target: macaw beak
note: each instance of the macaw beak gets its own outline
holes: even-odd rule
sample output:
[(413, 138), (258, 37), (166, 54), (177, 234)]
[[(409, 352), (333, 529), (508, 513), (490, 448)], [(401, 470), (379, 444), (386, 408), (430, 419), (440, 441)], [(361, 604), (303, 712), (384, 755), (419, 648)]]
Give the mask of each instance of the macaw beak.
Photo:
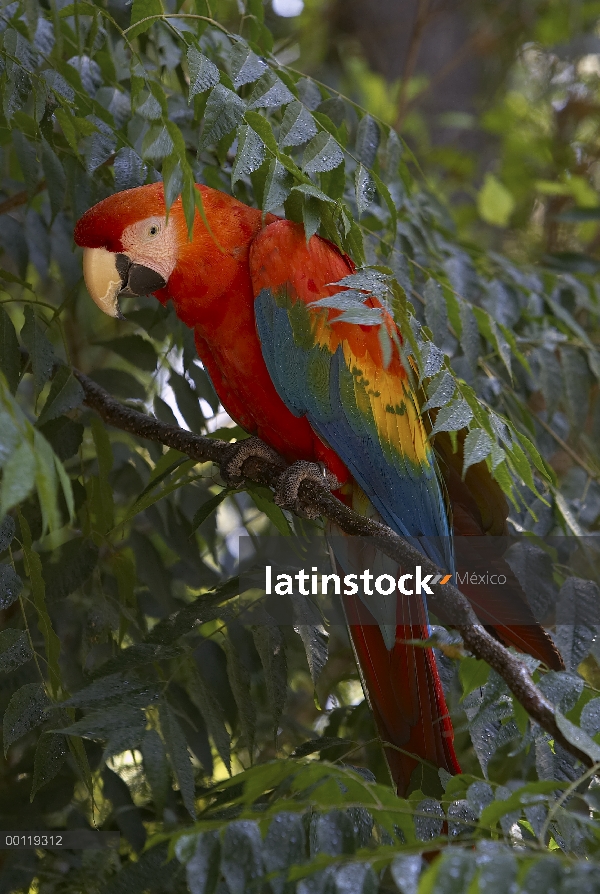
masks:
[(165, 287), (166, 283), (163, 277), (157, 272), (149, 267), (134, 263), (125, 254), (110, 252), (103, 248), (83, 248), (83, 272), (85, 284), (92, 299), (103, 312), (115, 318), (124, 319), (119, 307), (119, 297), (127, 295), (140, 296), (150, 294)]

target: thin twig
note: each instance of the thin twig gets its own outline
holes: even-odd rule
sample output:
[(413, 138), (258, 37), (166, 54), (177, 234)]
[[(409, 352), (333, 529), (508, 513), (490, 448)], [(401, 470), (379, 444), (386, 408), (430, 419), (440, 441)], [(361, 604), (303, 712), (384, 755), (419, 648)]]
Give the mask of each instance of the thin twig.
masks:
[(17, 193), (0, 203), (0, 215), (7, 213), (25, 204), (36, 195), (46, 189), (46, 180), (41, 180), (30, 194), (26, 189)]
[[(434, 584), (434, 597), (428, 601), (441, 620), (446, 619), (460, 633), (467, 649), (477, 658), (485, 661), (503, 678), (510, 690), (532, 718), (569, 752), (588, 767), (594, 765), (589, 756), (567, 740), (557, 725), (553, 707), (534, 683), (526, 666), (488, 633), (461, 592), (449, 582), (442, 588)], [(80, 371), (73, 370), (85, 392), (85, 404), (99, 414), (105, 422), (117, 428), (176, 449), (199, 462), (212, 462), (220, 466), (227, 458), (231, 445), (226, 441), (204, 437), (165, 423), (122, 404)], [(372, 538), (381, 551), (402, 565), (420, 564), (425, 574), (437, 575), (444, 571), (383, 523), (359, 515), (344, 505), (323, 485), (311, 480), (303, 480), (299, 490), (300, 502), (315, 509), (349, 535)], [(286, 465), (283, 459), (279, 462), (250, 457), (243, 465), (244, 476), (248, 480), (277, 489)]]
[(395, 129), (400, 131), (403, 125), (408, 102), (408, 90), (417, 62), (426, 26), (428, 22), (430, 11), (429, 0), (418, 0), (417, 12), (402, 75), (397, 114), (394, 124)]
[(534, 414), (533, 417), (553, 438), (559, 445), (571, 458), (578, 465), (585, 471), (592, 480), (600, 480), (600, 472), (592, 468), (583, 458), (578, 455), (576, 451), (555, 432), (548, 423), (541, 419), (539, 415)]

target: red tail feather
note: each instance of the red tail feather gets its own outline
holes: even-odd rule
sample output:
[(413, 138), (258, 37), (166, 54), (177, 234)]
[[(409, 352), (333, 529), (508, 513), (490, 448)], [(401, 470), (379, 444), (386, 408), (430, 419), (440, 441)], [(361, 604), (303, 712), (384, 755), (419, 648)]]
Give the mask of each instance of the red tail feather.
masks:
[(399, 605), (399, 619), (404, 622), (397, 625), (395, 646), (388, 652), (377, 622), (358, 597), (345, 597), (345, 607), (353, 645), (365, 690), (382, 740), (394, 747), (385, 747), (386, 758), (399, 795), (406, 793), (413, 772), (422, 759), (453, 774), (461, 772), (453, 745), (453, 730), (432, 649), (406, 644), (411, 640), (428, 638), (429, 634), (425, 618), (425, 610), (420, 599), (405, 597)]

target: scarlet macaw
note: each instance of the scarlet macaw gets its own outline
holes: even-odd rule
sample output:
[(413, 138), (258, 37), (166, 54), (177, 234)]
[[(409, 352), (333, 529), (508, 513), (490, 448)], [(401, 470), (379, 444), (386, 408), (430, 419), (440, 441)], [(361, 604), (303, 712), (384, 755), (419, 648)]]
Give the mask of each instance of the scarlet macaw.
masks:
[[(166, 216), (161, 182), (114, 194), (86, 212), (75, 227), (75, 242), (84, 248), (83, 263), (86, 286), (97, 305), (110, 316), (119, 316), (119, 295), (153, 293), (163, 304), (172, 299), (178, 317), (194, 331), (198, 353), (227, 412), (237, 423), (291, 462), (322, 463), (341, 498), (363, 514), (379, 516), (399, 534), (420, 540), (424, 553), (434, 549), (425, 538), (443, 538), (450, 545), (450, 523), (438, 465), (419, 409), (418, 400), (397, 347), (403, 337), (385, 310), (380, 323), (369, 326), (337, 321), (343, 311), (314, 303), (341, 290), (335, 283), (354, 272), (354, 264), (331, 243), (315, 235), (307, 243), (302, 226), (249, 207), (224, 193), (201, 185), (200, 190), (208, 227), (197, 212), (191, 242), (179, 198)], [(345, 607), (360, 673), (382, 740), (393, 745), (385, 751), (399, 793), (406, 791), (419, 757), (453, 773), (460, 771), (453, 745), (453, 733), (433, 651), (405, 642), (430, 636), (426, 608), (422, 599), (397, 595), (396, 629), (377, 622), (363, 599), (348, 597)], [(439, 439), (440, 464), (454, 512), (454, 533), (480, 534), (505, 528), (506, 503), (483, 462), (470, 470), (464, 482), (448, 439)], [(518, 630), (501, 624), (500, 636), (556, 668), (563, 666), (551, 639), (533, 623)], [(450, 546), (432, 556), (450, 569), (452, 561)], [(384, 360), (380, 328), (387, 329), (392, 355)], [(352, 556), (339, 556), (341, 565), (352, 561)], [(366, 306), (382, 306), (371, 297)]]

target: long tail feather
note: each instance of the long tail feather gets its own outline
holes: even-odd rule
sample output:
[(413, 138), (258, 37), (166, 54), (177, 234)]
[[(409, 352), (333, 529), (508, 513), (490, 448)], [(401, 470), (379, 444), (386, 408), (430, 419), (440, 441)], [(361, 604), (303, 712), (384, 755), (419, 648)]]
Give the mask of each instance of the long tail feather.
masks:
[[(425, 762), (454, 774), (461, 772), (453, 746), (453, 732), (433, 649), (412, 644), (417, 640), (424, 641), (430, 637), (426, 606), (421, 596), (403, 595), (396, 590), (389, 600), (375, 594), (370, 597), (361, 592), (356, 595), (342, 597), (346, 619), (364, 691), (372, 711), (394, 783), (400, 796), (407, 792), (413, 773), (420, 763)], [(404, 570), (366, 542), (348, 538), (337, 528), (329, 526), (328, 539), (338, 574), (343, 575), (349, 572), (359, 575), (367, 568), (375, 575), (384, 572), (397, 580)]]
[(351, 637), (364, 688), (382, 741), (389, 744), (384, 750), (399, 795), (406, 793), (413, 772), (422, 759), (453, 774), (461, 772), (453, 745), (453, 730), (432, 649), (407, 644), (409, 640), (427, 639), (429, 634), (424, 607), (416, 604), (420, 601), (405, 596), (399, 606), (399, 619), (408, 623), (399, 623), (396, 629), (396, 643), (390, 651), (386, 647), (379, 626), (364, 604), (356, 597), (345, 597), (345, 608)]

